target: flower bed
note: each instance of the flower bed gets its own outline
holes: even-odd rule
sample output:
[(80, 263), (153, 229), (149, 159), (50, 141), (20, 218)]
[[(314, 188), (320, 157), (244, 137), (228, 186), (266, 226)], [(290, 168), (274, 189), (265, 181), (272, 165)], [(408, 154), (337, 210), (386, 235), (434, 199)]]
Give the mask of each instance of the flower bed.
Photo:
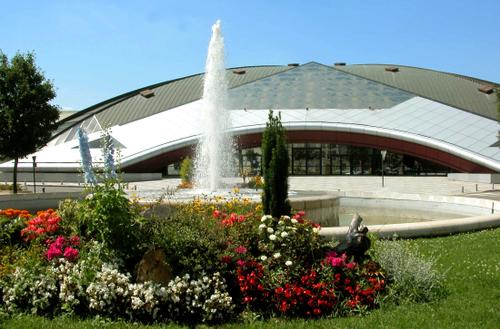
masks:
[[(334, 252), (335, 244), (321, 240), (318, 233), (321, 227), (306, 218), (303, 212), (277, 218), (260, 214), (260, 206), (242, 199), (214, 200), (197, 199), (188, 204), (180, 204), (163, 217), (143, 218), (144, 209), (129, 201), (119, 187), (108, 185), (97, 189), (91, 198), (81, 201), (67, 201), (57, 210), (48, 210), (31, 217), (24, 212), (0, 213), (0, 218), (19, 221), (24, 226), (16, 231), (20, 238), (15, 243), (11, 240), (2, 240), (2, 259), (7, 260), (0, 273), (2, 310), (10, 314), (24, 312), (50, 316), (69, 313), (81, 316), (100, 316), (146, 322), (159, 321), (172, 321), (191, 324), (237, 321), (250, 312), (262, 317), (276, 316), (314, 318), (328, 316), (340, 316), (365, 312), (377, 306), (386, 289), (388, 278), (378, 263), (368, 257), (356, 261), (346, 254)], [(161, 262), (168, 270), (168, 279), (151, 277), (139, 283), (136, 275), (139, 262), (147, 250), (161, 250), (165, 257)]]

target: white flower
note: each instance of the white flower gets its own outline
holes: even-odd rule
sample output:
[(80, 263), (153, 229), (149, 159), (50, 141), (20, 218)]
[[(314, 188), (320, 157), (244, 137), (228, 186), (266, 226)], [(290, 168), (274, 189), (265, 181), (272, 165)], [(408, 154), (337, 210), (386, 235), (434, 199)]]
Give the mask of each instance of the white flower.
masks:
[(263, 261), (266, 261), (267, 260), (267, 256), (263, 255), (259, 258)]
[(274, 233), (274, 229), (272, 227), (268, 227), (270, 228), (267, 228), (267, 232), (270, 233)]
[(272, 235), (269, 235), (269, 239), (272, 241), (276, 240), (276, 236), (274, 234), (270, 234)]
[(292, 261), (288, 260), (285, 262), (286, 267), (287, 266), (291, 266), (293, 264)]
[(288, 216), (283, 216), (281, 217), (285, 220), (290, 220), (290, 217)]
[(277, 259), (281, 257), (281, 254), (278, 252), (277, 252), (273, 254), (273, 256), (276, 260)]
[(292, 217), (291, 222), (294, 224), (298, 223), (298, 222), (294, 217), (293, 219)]
[(281, 220), (277, 223), (280, 225), (284, 225), (286, 223), (282, 220)]
[(265, 215), (261, 218), (261, 222), (264, 222), (268, 219), (272, 219), (272, 216), (270, 215)]
[(318, 233), (320, 230), (320, 228), (316, 227), (314, 227), (313, 230), (314, 233)]
[(264, 224), (260, 224), (259, 226), (259, 230), (262, 230), (266, 228), (266, 225)]
[(284, 231), (284, 232), (281, 233), (281, 237), (284, 238), (286, 238), (288, 235), (288, 233)]

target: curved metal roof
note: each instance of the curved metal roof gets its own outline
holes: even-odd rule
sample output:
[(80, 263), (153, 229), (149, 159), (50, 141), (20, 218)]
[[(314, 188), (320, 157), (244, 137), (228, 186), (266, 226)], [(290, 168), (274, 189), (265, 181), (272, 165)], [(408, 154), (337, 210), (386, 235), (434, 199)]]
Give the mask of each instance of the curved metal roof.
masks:
[[(74, 114), (60, 122), (60, 126), (55, 135), (56, 136), (71, 127), (95, 116), (100, 124), (109, 126), (120, 125), (147, 117), (166, 110), (191, 102), (201, 98), (203, 90), (203, 73), (150, 85), (118, 96), (95, 105)], [(243, 67), (228, 69), (227, 74), (229, 89), (293, 68), (288, 66), (253, 66), (251, 67)], [(145, 97), (141, 95), (141, 91), (152, 90), (155, 94), (150, 97)]]
[[(259, 66), (232, 68), (227, 70), (228, 83), (230, 90), (230, 104), (232, 108), (337, 108), (343, 109), (366, 108), (386, 108), (402, 102), (414, 96), (420, 96), (491, 119), (497, 120), (496, 95), (482, 93), (478, 89), (486, 85), (491, 85), (498, 88), (498, 84), (459, 75), (408, 66), (379, 64), (360, 64), (341, 66), (328, 66), (313, 62), (298, 66)], [(203, 73), (151, 85), (123, 94), (95, 105), (77, 113), (61, 121), (60, 126), (55, 135), (57, 144), (74, 138), (73, 127), (83, 126), (97, 129), (101, 126), (122, 125), (201, 99), (203, 90)], [(397, 68), (397, 72), (386, 71), (388, 67)]]
[[(495, 94), (486, 94), (479, 91), (479, 89), (485, 86), (492, 86), (498, 89), (499, 84), (474, 78), (461, 75), (420, 68), (408, 66), (389, 64), (353, 64), (355, 65), (335, 66), (335, 69), (390, 86), (413, 93), (414, 94), (426, 98), (495, 120), (497, 119), (497, 99)], [(392, 68), (397, 68), (397, 72), (391, 72)]]

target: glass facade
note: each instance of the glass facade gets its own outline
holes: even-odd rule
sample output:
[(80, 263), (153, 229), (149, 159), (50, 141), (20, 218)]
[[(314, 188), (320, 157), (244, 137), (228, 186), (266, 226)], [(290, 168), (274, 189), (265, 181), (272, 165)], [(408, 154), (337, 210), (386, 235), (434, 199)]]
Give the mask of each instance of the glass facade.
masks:
[[(307, 175), (381, 175), (382, 169), (382, 158), (380, 149), (369, 148), (338, 144), (300, 143), (288, 144), (289, 161), (289, 173), (294, 176)], [(454, 170), (420, 158), (387, 151), (383, 164), (384, 168), (384, 175), (445, 175)], [(261, 175), (261, 151), (260, 147), (239, 150), (235, 156), (235, 167), (247, 176)], [(167, 175), (178, 175), (179, 164), (172, 164), (168, 166)]]

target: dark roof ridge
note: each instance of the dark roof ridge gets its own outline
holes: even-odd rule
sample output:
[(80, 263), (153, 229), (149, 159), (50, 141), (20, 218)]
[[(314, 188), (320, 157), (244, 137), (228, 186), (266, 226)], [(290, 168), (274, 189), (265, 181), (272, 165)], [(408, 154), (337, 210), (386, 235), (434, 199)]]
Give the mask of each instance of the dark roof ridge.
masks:
[(487, 84), (492, 85), (496, 87), (500, 87), (500, 83), (496, 83), (492, 81), (477, 78), (465, 75), (454, 73), (432, 69), (420, 67), (409, 65), (396, 64), (382, 63), (366, 63), (368, 64), (360, 63), (354, 64), (348, 64), (342, 67), (357, 66), (377, 66), (398, 67), (409, 68), (432, 72), (449, 75), (461, 78), (481, 84)]
[[(391, 66), (404, 67), (426, 71), (438, 73), (456, 78), (462, 78), (462, 80), (467, 80), (470, 82), (480, 83), (475, 81), (474, 82), (475, 78), (465, 79), (467, 76), (462, 76), (451, 73), (416, 67), (410, 66), (401, 65), (393, 64), (352, 64), (344, 66), (338, 67), (331, 66), (332, 68), (340, 71), (346, 73), (365, 79), (388, 86), (414, 95), (420, 97), (427, 99), (449, 106), (456, 108), (469, 113), (473, 113), (482, 117), (489, 119), (493, 119), (493, 118), (485, 114), (472, 111), (470, 109), (454, 104), (445, 101), (441, 99), (434, 98), (415, 91), (406, 89), (396, 86), (387, 83), (382, 81), (364, 76), (350, 71), (346, 69), (350, 66)], [(500, 85), (497, 85), (497, 89), (500, 86)]]

